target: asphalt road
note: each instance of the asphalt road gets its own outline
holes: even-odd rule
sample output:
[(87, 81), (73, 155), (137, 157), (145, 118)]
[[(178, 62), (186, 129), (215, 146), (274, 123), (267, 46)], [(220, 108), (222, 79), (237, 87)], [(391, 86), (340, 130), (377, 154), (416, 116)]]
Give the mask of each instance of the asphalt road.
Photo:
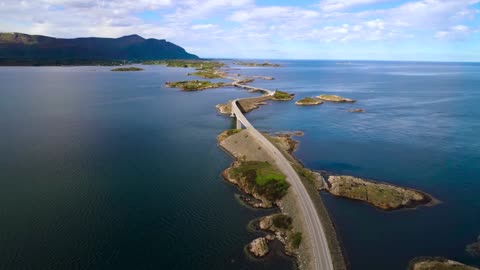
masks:
[(240, 122), (249, 130), (251, 134), (275, 160), (278, 168), (286, 175), (287, 179), (298, 198), (298, 205), (303, 214), (305, 227), (308, 231), (307, 234), (311, 243), (312, 255), (311, 261), (312, 269), (317, 270), (333, 270), (333, 264), (325, 232), (315, 207), (307, 191), (300, 178), (290, 163), (280, 151), (267, 139), (258, 131), (254, 127), (245, 117), (237, 105), (239, 99), (232, 101), (232, 111)]

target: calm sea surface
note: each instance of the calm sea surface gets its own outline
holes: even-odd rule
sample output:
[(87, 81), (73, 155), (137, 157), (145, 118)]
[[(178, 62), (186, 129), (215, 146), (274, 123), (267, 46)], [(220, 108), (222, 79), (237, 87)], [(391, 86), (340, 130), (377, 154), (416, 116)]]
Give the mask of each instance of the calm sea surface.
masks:
[[(236, 198), (237, 190), (222, 180), (220, 173), (233, 160), (216, 146), (216, 134), (234, 125), (230, 118), (218, 115), (214, 106), (233, 98), (253, 95), (239, 89), (226, 88), (189, 93), (163, 87), (165, 81), (184, 80), (189, 70), (147, 66), (142, 73), (113, 73), (106, 67), (0, 67), (0, 269), (292, 269), (295, 263), (278, 249), (264, 260), (251, 260), (244, 254), (244, 246), (260, 234), (247, 229), (248, 221), (271, 212), (254, 210), (242, 206)], [(292, 102), (275, 102), (246, 115), (262, 131), (303, 130), (305, 134), (295, 155), (309, 168), (359, 176), (421, 189), (443, 202), (437, 206), (386, 213), (364, 204), (322, 194), (336, 226), (352, 269), (404, 270), (410, 259), (417, 256), (441, 256), (480, 266), (480, 258), (469, 257), (464, 247), (475, 240), (480, 231), (480, 64), (369, 62), (353, 62), (345, 65), (327, 61), (279, 61), (281, 68), (241, 68), (238, 73), (276, 77), (273, 81), (255, 81), (252, 85), (294, 92), (298, 98), (326, 93), (336, 94), (359, 100), (354, 104), (325, 104), (314, 107), (298, 107)], [(363, 108), (367, 112), (360, 114), (347, 113), (350, 108)]]

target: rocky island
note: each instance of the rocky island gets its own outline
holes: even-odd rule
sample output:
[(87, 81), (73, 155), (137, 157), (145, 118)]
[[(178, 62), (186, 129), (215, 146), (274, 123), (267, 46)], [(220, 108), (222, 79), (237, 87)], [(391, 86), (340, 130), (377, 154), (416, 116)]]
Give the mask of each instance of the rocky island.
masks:
[(411, 261), (409, 265), (408, 270), (479, 270), (479, 269), (454, 261), (439, 257), (419, 257)]
[(293, 99), (294, 98), (294, 94), (292, 94), (282, 91), (276, 90), (273, 95), (273, 100), (282, 101), (289, 101)]
[(325, 94), (317, 96), (317, 98), (325, 101), (341, 103), (352, 103), (356, 102), (355, 100), (346, 98), (336, 95), (330, 95)]
[(188, 81), (170, 82), (166, 82), (165, 86), (172, 88), (178, 88), (184, 91), (199, 91), (209, 89), (231, 86), (233, 84), (221, 82), (215, 83), (208, 81), (192, 80), (194, 81)]
[(416, 190), (400, 187), (384, 183), (369, 181), (351, 176), (339, 175), (326, 175), (329, 187), (327, 189), (332, 195), (363, 201), (376, 207), (383, 210), (392, 210), (404, 208), (413, 208), (422, 205), (426, 205), (433, 202), (434, 200), (431, 196)]
[(111, 70), (111, 71), (118, 72), (129, 72), (142, 71), (145, 69), (134, 67), (126, 67), (124, 68), (116, 68)]
[(352, 110), (348, 110), (348, 112), (355, 113), (362, 113), (366, 111), (363, 109), (350, 109)]
[(319, 105), (324, 103), (324, 102), (320, 100), (315, 98), (305, 97), (295, 102), (296, 105), (303, 106)]

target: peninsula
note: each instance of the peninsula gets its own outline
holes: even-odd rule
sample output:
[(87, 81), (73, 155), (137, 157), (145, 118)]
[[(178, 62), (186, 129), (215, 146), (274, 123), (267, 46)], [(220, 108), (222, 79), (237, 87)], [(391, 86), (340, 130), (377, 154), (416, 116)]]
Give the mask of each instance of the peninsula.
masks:
[(181, 47), (165, 40), (151, 39), (146, 39), (137, 35), (131, 35), (118, 38), (99, 38), (95, 37), (68, 39), (59, 38), (37, 35), (31, 35), (20, 33), (0, 33), (0, 65), (115, 65), (122, 64), (126, 62), (138, 62), (150, 60), (167, 59), (198, 59), (198, 56), (188, 53)]

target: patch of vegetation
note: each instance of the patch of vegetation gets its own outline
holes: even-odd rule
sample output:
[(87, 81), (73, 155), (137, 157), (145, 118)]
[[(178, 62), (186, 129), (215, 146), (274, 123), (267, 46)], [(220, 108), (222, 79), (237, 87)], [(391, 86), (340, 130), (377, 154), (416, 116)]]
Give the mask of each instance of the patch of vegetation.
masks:
[(262, 63), (248, 62), (238, 62), (234, 63), (234, 64), (242, 66), (255, 67), (280, 67), (280, 65), (278, 64), (274, 64), (266, 62)]
[(302, 241), (302, 233), (300, 232), (295, 232), (291, 237), (291, 244), (293, 248), (298, 249)]
[(139, 71), (143, 71), (143, 69), (142, 68), (132, 67), (126, 67), (124, 68), (116, 68), (111, 70), (111, 71), (118, 72), (122, 72)]
[[(228, 129), (230, 130), (226, 130), (219, 135), (217, 137), (218, 141), (220, 142), (229, 137), (242, 131), (242, 129)], [(246, 136), (248, 136), (247, 134)]]
[(279, 215), (274, 215), (272, 218), (272, 222), (275, 227), (286, 230), (290, 229), (292, 225), (292, 218), (284, 214), (277, 214)]
[(223, 87), (231, 85), (226, 83), (221, 82), (215, 83), (208, 81), (204, 81), (194, 80), (192, 81), (187, 81), (171, 82), (167, 82), (166, 85), (168, 87), (177, 88), (181, 89), (185, 91), (197, 91), (214, 88), (218, 88)]
[(289, 93), (282, 91), (277, 90), (274, 92), (273, 99), (276, 100), (289, 100), (293, 99), (293, 95)]
[(297, 172), (299, 176), (305, 179), (309, 182), (313, 184), (314, 184), (316, 180), (316, 176), (313, 171), (312, 171), (301, 166), (296, 164), (293, 165), (295, 166), (293, 166), (296, 172)]
[(286, 193), (290, 185), (286, 180), (286, 177), (277, 169), (267, 162), (255, 161), (244, 161), (237, 166), (232, 168), (231, 175), (236, 179), (245, 178), (246, 182), (250, 189), (251, 189), (258, 194), (265, 197), (271, 201), (276, 201), (283, 197)]

